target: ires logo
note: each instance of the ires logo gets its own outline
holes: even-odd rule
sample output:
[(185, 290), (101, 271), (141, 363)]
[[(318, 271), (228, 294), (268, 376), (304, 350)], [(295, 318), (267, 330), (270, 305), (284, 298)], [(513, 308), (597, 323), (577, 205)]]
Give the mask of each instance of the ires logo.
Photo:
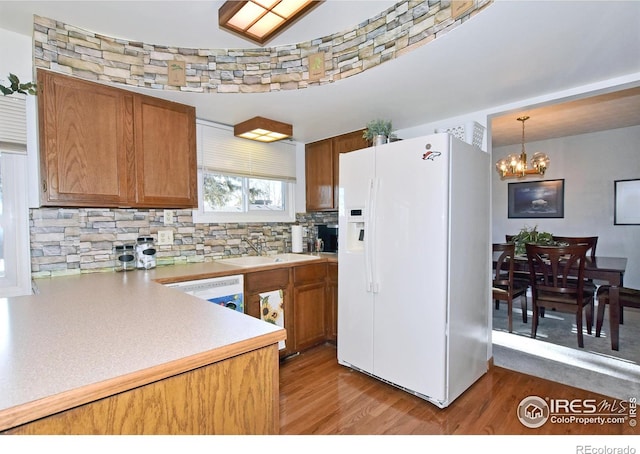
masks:
[(538, 428), (546, 423), (550, 415), (549, 406), (545, 400), (537, 396), (528, 396), (519, 403), (517, 413), (518, 418), (524, 426), (533, 429)]
[(436, 157), (440, 156), (441, 152), (434, 151), (430, 151), (431, 147), (431, 144), (427, 144), (425, 147), (426, 151), (422, 156), (422, 160), (430, 160), (434, 161)]
[(536, 396), (528, 396), (522, 400), (518, 406), (517, 413), (520, 422), (526, 427), (534, 429), (542, 426), (548, 421), (554, 424), (562, 423), (589, 424), (601, 425), (608, 424), (627, 424), (632, 427), (636, 427), (637, 423), (635, 407), (636, 397), (628, 401), (613, 399), (603, 399), (599, 400), (593, 399), (561, 399), (543, 398)]

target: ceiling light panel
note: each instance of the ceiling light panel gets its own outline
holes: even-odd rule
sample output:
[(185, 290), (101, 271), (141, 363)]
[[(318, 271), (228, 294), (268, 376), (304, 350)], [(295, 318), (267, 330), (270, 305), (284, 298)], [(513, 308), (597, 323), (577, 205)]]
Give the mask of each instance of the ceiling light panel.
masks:
[(275, 36), (285, 28), (322, 2), (315, 0), (247, 0), (243, 1), (226, 1), (219, 10), (219, 25), (224, 28), (262, 45)]
[(267, 10), (263, 8), (255, 3), (250, 1), (245, 4), (228, 22), (229, 25), (236, 27), (242, 30), (246, 30), (262, 16)]
[(270, 12), (269, 12), (261, 18), (250, 28), (246, 31), (250, 34), (262, 38), (280, 25), (284, 22), (284, 18)]

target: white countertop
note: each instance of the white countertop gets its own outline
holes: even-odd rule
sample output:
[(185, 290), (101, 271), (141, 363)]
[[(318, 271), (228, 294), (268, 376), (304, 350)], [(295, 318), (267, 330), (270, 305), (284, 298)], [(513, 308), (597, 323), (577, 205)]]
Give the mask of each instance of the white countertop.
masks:
[(86, 394), (74, 400), (76, 405), (103, 397), (97, 390), (105, 387), (117, 392), (139, 385), (144, 380), (157, 379), (162, 374), (168, 376), (284, 340), (287, 335), (282, 328), (164, 286), (154, 281), (228, 274), (242, 274), (245, 270), (213, 263), (158, 268), (154, 270), (88, 274), (35, 280), (39, 294), (0, 300), (0, 362), (0, 431), (15, 424), (15, 415), (22, 407), (43, 406), (56, 409), (49, 401), (58, 396)]

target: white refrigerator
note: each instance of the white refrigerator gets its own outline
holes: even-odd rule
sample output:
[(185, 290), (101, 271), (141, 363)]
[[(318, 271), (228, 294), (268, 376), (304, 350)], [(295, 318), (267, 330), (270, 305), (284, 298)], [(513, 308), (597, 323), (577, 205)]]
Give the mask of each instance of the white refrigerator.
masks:
[(487, 153), (446, 133), (400, 141), (342, 154), (339, 161), (338, 322), (337, 350), (339, 363), (382, 380), (420, 397), (442, 408), (446, 407), (487, 371), (489, 336), (488, 312), (490, 305), (490, 158)]

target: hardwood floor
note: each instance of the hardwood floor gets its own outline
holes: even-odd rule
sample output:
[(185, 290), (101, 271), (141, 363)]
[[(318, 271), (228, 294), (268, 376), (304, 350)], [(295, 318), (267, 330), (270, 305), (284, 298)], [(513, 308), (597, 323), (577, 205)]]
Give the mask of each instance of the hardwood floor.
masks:
[(605, 401), (613, 403), (614, 399), (557, 383), (494, 366), (479, 380), (448, 407), (443, 409), (397, 388), (338, 364), (336, 346), (325, 344), (283, 361), (280, 365), (280, 434), (285, 435), (368, 435), (391, 434), (414, 435), (475, 435), (488, 434), (511, 435), (634, 435), (640, 432), (627, 422), (620, 424), (606, 424), (552, 423), (548, 420), (541, 428), (531, 429), (521, 424), (516, 414), (518, 405), (523, 398), (534, 395), (546, 399), (594, 399), (599, 403)]

